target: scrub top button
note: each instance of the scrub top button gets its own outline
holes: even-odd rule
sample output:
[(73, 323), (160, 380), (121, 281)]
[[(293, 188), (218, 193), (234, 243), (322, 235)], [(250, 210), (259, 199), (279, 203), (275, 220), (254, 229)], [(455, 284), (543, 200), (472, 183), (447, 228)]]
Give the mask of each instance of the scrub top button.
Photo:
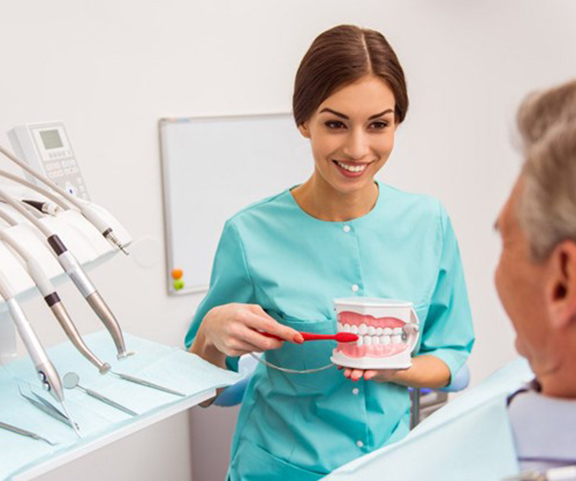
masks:
[(359, 290), (359, 286), (355, 284), (353, 285), (352, 286), (352, 290), (353, 292), (357, 292)]
[(349, 233), (351, 229), (349, 225), (345, 225), (343, 228), (343, 230), (345, 233)]
[(358, 388), (354, 388), (352, 391), (352, 392), (354, 395), (358, 395), (359, 394), (359, 390)]
[(365, 444), (361, 441), (359, 439), (356, 443), (359, 448), (362, 448), (364, 445)]

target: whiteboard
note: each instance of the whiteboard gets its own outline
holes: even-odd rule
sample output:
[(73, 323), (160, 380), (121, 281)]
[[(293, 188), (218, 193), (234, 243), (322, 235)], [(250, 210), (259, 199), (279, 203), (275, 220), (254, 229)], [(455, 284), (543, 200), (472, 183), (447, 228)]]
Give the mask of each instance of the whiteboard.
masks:
[[(268, 114), (260, 115), (200, 118), (166, 118), (159, 121), (161, 150), (167, 267), (167, 286), (169, 294), (185, 294), (205, 291), (208, 287), (213, 259), (225, 221), (245, 206), (303, 182), (312, 174), (313, 164), (309, 141), (300, 135), (291, 114)], [(184, 289), (176, 290), (171, 275), (172, 269), (183, 269)]]

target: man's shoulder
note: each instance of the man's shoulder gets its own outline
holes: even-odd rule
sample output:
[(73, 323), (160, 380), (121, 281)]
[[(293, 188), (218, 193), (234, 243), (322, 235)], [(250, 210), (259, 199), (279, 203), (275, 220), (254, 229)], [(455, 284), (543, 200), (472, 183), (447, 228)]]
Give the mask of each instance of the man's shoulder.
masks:
[(523, 387), (533, 379), (534, 375), (527, 361), (523, 358), (517, 358), (500, 368), (478, 384), (478, 385), (468, 389), (455, 399), (450, 402), (444, 407), (425, 420), (415, 431), (427, 429), (440, 425), (450, 419), (461, 416), (488, 402), (493, 399), (500, 398), (506, 399), (512, 394)]

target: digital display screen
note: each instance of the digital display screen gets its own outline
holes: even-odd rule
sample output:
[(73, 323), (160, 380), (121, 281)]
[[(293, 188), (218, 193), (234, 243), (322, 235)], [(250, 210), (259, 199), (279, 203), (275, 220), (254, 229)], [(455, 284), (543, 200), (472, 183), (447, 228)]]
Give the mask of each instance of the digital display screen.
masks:
[(50, 149), (61, 148), (63, 147), (63, 143), (58, 130), (54, 129), (55, 130), (48, 130), (40, 131), (39, 133), (45, 148), (48, 150)]

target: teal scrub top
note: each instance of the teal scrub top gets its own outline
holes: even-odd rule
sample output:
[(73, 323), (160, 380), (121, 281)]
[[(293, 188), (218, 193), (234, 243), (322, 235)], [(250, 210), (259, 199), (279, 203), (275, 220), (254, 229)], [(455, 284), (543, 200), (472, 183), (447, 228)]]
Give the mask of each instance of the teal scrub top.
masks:
[[(428, 196), (407, 193), (388, 185), (379, 184), (379, 197), (373, 209), (364, 216), (345, 222), (329, 222), (314, 218), (300, 208), (289, 190), (247, 207), (226, 222), (215, 257), (209, 291), (198, 309), (186, 338), (189, 347), (205, 315), (213, 307), (233, 302), (257, 304), (276, 320), (299, 331), (319, 333), (337, 332), (333, 299), (358, 296), (389, 298), (412, 301), (421, 323), (421, 337), (413, 355), (431, 354), (444, 361), (453, 376), (467, 359), (474, 341), (470, 309), (457, 241), (448, 216), (440, 202)], [(354, 383), (335, 367), (312, 374), (290, 374), (259, 364), (246, 390), (233, 439), (228, 479), (232, 481), (281, 480), (317, 480), (341, 465), (403, 437), (408, 433), (410, 405), (408, 388), (395, 384), (361, 380)], [(295, 370), (311, 369), (328, 365), (336, 342), (324, 341), (297, 345), (285, 342), (282, 348), (266, 352), (263, 357), (272, 364)], [(227, 367), (237, 370), (238, 358), (227, 358)]]

